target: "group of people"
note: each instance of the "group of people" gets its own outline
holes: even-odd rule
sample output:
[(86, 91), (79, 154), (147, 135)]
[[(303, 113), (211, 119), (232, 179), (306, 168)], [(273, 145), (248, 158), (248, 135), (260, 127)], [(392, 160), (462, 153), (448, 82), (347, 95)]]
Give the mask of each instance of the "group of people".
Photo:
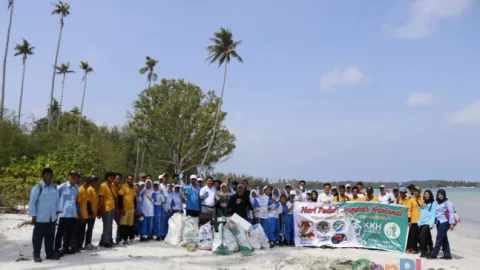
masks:
[[(102, 219), (103, 229), (99, 246), (109, 248), (119, 244), (129, 245), (138, 236), (141, 242), (153, 240), (163, 241), (168, 232), (168, 220), (175, 212), (198, 218), (202, 224), (222, 216), (227, 217), (236, 214), (254, 224), (260, 224), (268, 238), (271, 246), (294, 245), (293, 205), (297, 202), (318, 202), (327, 203), (365, 201), (403, 205), (408, 207), (410, 231), (408, 241), (408, 253), (417, 253), (419, 242), (422, 257), (436, 258), (442, 246), (445, 260), (451, 257), (447, 234), (448, 229), (452, 229), (455, 221), (453, 206), (447, 199), (444, 191), (440, 189), (435, 202), (432, 191), (426, 190), (422, 199), (420, 187), (408, 186), (409, 194), (405, 188), (394, 188), (391, 192), (382, 185), (378, 196), (374, 195), (373, 187), (367, 187), (365, 193), (361, 182), (352, 188), (349, 184), (336, 188), (327, 183), (323, 185), (324, 192), (319, 195), (317, 191), (307, 192), (305, 181), (300, 181), (295, 190), (289, 183), (282, 189), (265, 186), (250, 190), (248, 180), (230, 182), (231, 174), (222, 180), (216, 180), (212, 177), (208, 177), (204, 180), (191, 174), (186, 185), (178, 174), (174, 174), (171, 182), (167, 173), (159, 175), (158, 181), (152, 181), (152, 176), (140, 173), (138, 181), (134, 182), (134, 175), (129, 175), (124, 179), (120, 173), (107, 172), (101, 185), (97, 176), (86, 177), (75, 171), (71, 171), (65, 183), (52, 184), (53, 172), (49, 167), (42, 170), (42, 181), (33, 187), (30, 196), (29, 211), (34, 227), (32, 239), (34, 262), (42, 262), (40, 255), (42, 241), (45, 245), (46, 259), (57, 260), (64, 255), (98, 248), (92, 244), (92, 233), (96, 219)], [(435, 247), (432, 242), (430, 231), (436, 223), (438, 231)], [(114, 222), (117, 226), (115, 239), (113, 235)]]

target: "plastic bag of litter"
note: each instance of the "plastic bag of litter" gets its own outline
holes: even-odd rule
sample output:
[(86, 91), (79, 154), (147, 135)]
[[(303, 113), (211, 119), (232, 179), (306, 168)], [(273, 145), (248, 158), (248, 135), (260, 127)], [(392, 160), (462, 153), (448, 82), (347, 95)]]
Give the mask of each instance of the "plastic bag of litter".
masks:
[(200, 227), (199, 232), (199, 234), (198, 249), (207, 250), (212, 250), (213, 238), (212, 228), (210, 224), (210, 222), (208, 222)]
[(221, 223), (218, 227), (219, 227), (219, 232), (214, 232), (213, 242), (212, 247), (212, 251), (214, 252), (221, 246), (226, 246), (231, 252), (235, 252), (239, 251), (239, 248), (236, 240), (235, 237), (231, 231), (225, 226)]
[(241, 227), (244, 231), (248, 232), (252, 226), (252, 224), (237, 214), (236, 213), (231, 217), (231, 221), (233, 221), (237, 226)]
[[(249, 233), (249, 240), (254, 249), (255, 249), (259, 246), (263, 249), (270, 249), (270, 245), (267, 237), (261, 224), (257, 224), (253, 225)], [(254, 239), (256, 236), (256, 240)]]
[(183, 217), (183, 221), (184, 225), (183, 230), (183, 239), (179, 246), (183, 246), (182, 247), (189, 245), (187, 244), (197, 244), (199, 239), (199, 232), (198, 219), (197, 217), (185, 216), (187, 217)]
[(165, 239), (165, 243), (171, 245), (177, 246), (178, 245), (182, 242), (182, 236), (184, 224), (182, 215), (180, 213), (176, 213), (169, 219), (168, 224), (168, 231), (167, 235)]

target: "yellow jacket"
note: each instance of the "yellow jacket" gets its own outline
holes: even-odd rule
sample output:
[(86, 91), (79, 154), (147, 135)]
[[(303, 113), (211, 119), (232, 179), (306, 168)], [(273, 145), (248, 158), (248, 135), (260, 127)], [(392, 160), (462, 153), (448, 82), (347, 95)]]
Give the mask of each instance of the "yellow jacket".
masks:
[(418, 198), (413, 197), (409, 199), (409, 213), (410, 223), (417, 224), (420, 216), (421, 207), (423, 203), (423, 199), (422, 197)]

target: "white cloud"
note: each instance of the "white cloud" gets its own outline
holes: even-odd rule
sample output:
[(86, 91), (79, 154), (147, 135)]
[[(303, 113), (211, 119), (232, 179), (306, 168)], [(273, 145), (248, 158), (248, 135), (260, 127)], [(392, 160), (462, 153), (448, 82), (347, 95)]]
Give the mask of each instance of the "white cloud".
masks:
[(407, 101), (406, 102), (407, 106), (412, 107), (416, 107), (427, 106), (431, 105), (433, 97), (433, 94), (431, 93), (419, 92), (413, 92), (415, 93), (411, 93)]
[(405, 23), (397, 28), (393, 29), (393, 35), (399, 38), (414, 39), (419, 39), (428, 35), (435, 24), (444, 19), (451, 19), (457, 17), (462, 14), (463, 11), (466, 10), (473, 1), (471, 0), (417, 0), (411, 5), (408, 18)]
[(355, 67), (349, 67), (344, 70), (343, 72), (336, 68), (332, 71), (325, 74), (321, 77), (321, 90), (328, 90), (339, 87), (350, 86), (359, 84), (366, 81), (367, 77), (359, 70)]
[(473, 103), (454, 113), (449, 119), (451, 123), (458, 124), (467, 124), (480, 125), (480, 98)]

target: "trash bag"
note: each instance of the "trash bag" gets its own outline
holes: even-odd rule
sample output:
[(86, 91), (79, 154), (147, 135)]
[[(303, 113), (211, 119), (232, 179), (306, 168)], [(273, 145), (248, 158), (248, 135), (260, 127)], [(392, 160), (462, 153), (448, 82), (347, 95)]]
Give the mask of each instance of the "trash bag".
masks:
[(183, 219), (184, 226), (183, 229), (183, 239), (179, 246), (183, 247), (188, 245), (189, 244), (197, 244), (199, 239), (199, 234), (198, 219), (197, 217), (185, 216)]
[(168, 231), (167, 235), (164, 240), (166, 244), (171, 245), (177, 246), (178, 245), (182, 242), (182, 237), (184, 224), (182, 215), (180, 213), (176, 213), (169, 219), (168, 224)]
[(199, 234), (198, 249), (205, 250), (212, 250), (213, 238), (212, 228), (210, 222), (208, 222), (200, 227), (199, 232)]
[[(260, 238), (258, 229), (258, 225), (260, 226), (262, 225), (256, 224), (252, 226), (250, 231), (248, 233), (248, 240), (253, 250), (260, 250), (262, 247), (260, 242)], [(261, 229), (262, 231), (264, 230), (262, 229)]]
[(267, 236), (266, 236), (262, 226), (260, 225), (262, 224), (256, 224), (252, 226), (252, 230), (251, 228), (250, 234), (252, 234), (252, 231), (257, 237), (259, 242), (262, 249), (270, 249), (270, 245)]
[(231, 218), (231, 220), (245, 231), (248, 232), (252, 226), (252, 224), (237, 214), (235, 213)]
[(235, 237), (231, 231), (225, 226), (221, 223), (220, 225), (219, 223), (219, 232), (214, 232), (213, 242), (212, 247), (212, 251), (215, 252), (225, 247), (231, 252), (235, 252), (239, 251), (239, 248), (236, 240)]

